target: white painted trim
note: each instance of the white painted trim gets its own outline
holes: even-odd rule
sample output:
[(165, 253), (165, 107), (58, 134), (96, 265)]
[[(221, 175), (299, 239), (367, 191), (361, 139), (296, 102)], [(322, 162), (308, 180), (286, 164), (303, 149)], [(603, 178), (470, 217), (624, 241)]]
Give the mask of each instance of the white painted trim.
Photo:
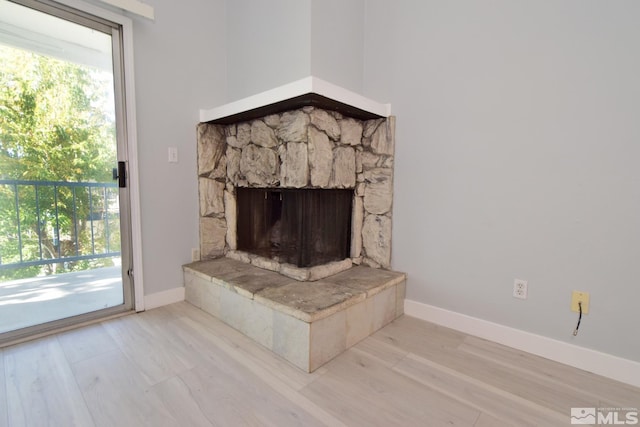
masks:
[(250, 110), (279, 102), (310, 93), (314, 93), (383, 117), (389, 117), (391, 113), (391, 104), (382, 104), (338, 86), (315, 77), (310, 76), (285, 85), (259, 93), (255, 95), (214, 108), (200, 110), (200, 121), (205, 122), (233, 115)]
[(137, 0), (99, 0), (105, 3), (114, 6), (135, 14), (145, 17), (149, 19), (154, 20), (154, 8), (151, 6)]
[(406, 299), (404, 305), (405, 314), (414, 317), (447, 327), (555, 361), (638, 387), (640, 387), (640, 362), (630, 360), (531, 333), (430, 305)]
[(185, 300), (185, 288), (181, 286), (167, 290), (148, 295), (145, 296), (145, 306), (147, 310), (167, 305)]

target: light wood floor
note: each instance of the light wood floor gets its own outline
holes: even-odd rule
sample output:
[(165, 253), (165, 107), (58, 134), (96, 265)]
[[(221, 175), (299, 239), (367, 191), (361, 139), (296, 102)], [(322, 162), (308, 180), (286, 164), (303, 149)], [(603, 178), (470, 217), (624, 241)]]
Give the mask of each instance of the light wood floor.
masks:
[(406, 316), (401, 317), (312, 374), (306, 374), (188, 303), (179, 303), (140, 314), (127, 316), (0, 350), (0, 425), (15, 426), (306, 426), (429, 426), (450, 425), (473, 426), (570, 426), (570, 407), (640, 407), (640, 390), (613, 381)]

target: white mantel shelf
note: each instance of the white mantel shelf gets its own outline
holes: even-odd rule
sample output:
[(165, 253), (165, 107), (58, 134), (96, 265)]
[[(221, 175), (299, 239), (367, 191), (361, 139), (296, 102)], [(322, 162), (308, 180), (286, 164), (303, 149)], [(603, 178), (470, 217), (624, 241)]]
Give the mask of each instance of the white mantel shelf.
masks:
[(200, 110), (200, 122), (229, 123), (250, 119), (307, 105), (315, 105), (325, 108), (332, 109), (348, 116), (367, 118), (385, 118), (391, 115), (391, 104), (382, 104), (348, 90), (315, 77), (310, 76), (285, 85), (236, 101), (214, 108)]

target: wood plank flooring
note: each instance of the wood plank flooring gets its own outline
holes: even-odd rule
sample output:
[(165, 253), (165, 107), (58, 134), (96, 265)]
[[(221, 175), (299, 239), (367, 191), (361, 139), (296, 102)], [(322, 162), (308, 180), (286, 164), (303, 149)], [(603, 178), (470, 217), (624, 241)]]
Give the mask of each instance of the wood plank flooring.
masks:
[(570, 407), (607, 407), (640, 408), (640, 389), (406, 316), (400, 318), (311, 374), (306, 374), (226, 325), (187, 303), (179, 303), (134, 315), (126, 316), (14, 346), (0, 349), (0, 426), (137, 426), (476, 426), (570, 426)]

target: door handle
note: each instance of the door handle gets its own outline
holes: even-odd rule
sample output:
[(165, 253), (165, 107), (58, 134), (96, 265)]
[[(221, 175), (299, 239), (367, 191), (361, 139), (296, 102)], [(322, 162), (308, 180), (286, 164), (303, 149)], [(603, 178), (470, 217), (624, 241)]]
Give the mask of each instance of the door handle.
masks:
[(118, 187), (123, 188), (127, 187), (126, 186), (126, 164), (123, 160), (118, 162), (118, 167), (112, 169), (112, 174), (113, 180), (118, 180)]

